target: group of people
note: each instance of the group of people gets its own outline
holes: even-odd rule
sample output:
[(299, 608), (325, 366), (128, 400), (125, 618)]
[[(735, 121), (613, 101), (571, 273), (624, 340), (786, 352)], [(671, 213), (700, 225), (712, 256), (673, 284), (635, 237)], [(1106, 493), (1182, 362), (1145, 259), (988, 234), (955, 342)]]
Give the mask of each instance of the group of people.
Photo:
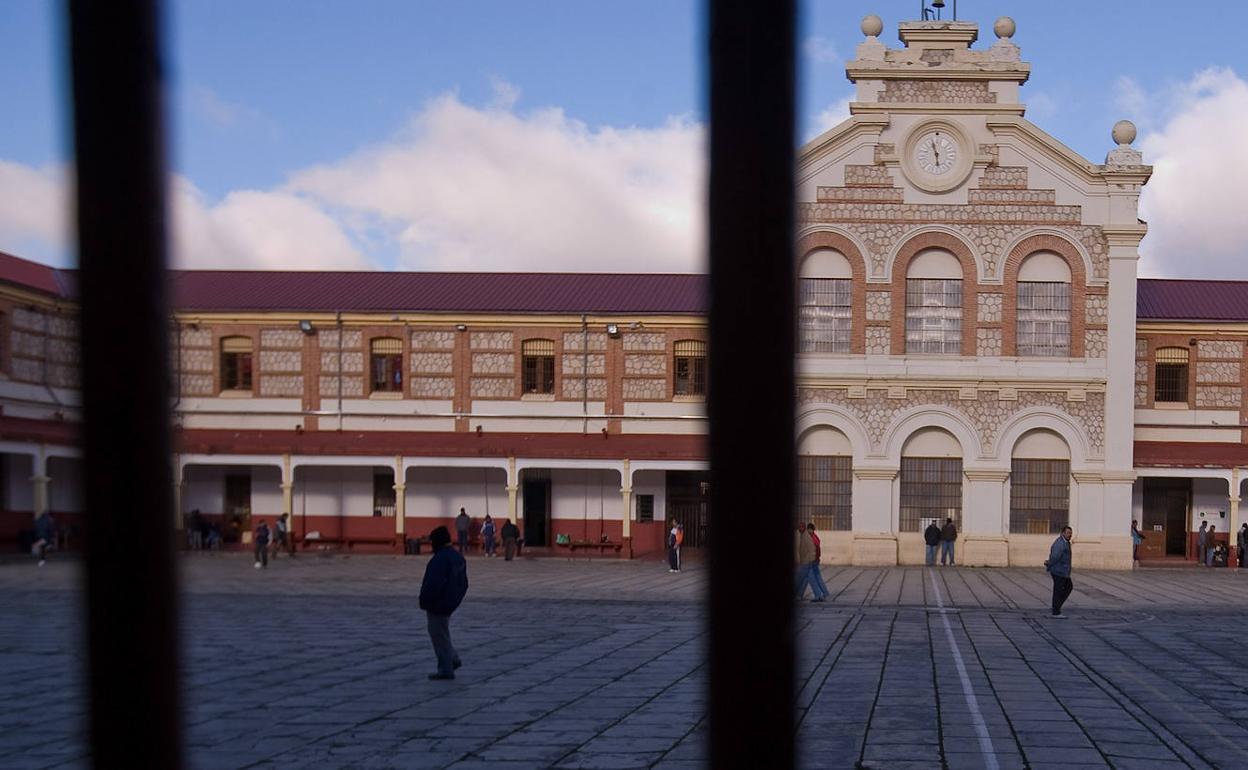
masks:
[[(509, 519), (504, 517), (502, 528), (497, 528), (492, 517), (487, 513), (482, 521), (480, 529), (484, 555), (490, 558), (497, 557), (497, 538), (501, 537), (503, 546), (505, 561), (512, 561), (517, 553), (520, 542), (520, 529)], [(460, 554), (466, 554), (469, 550), (472, 521), (465, 508), (461, 507), (455, 521), (455, 527)]]
[(290, 536), (287, 514), (283, 513), (276, 520), (274, 529), (270, 530), (265, 520), (261, 518), (253, 532), (253, 540), (255, 560), (254, 566), (256, 569), (267, 568), (270, 550), (275, 560), (282, 549), (290, 548), (290, 556), (294, 556), (293, 540)]
[[(1202, 522), (1196, 534), (1196, 552), (1198, 564), (1203, 567), (1228, 566), (1230, 557), (1228, 545), (1216, 541), (1216, 524)], [(1239, 562), (1237, 566), (1242, 569), (1245, 556), (1248, 552), (1248, 522), (1244, 522), (1236, 535), (1236, 543)], [(1137, 521), (1133, 520), (1131, 526), (1134, 566), (1140, 566), (1140, 546), (1147, 537), (1139, 530)]]
[(940, 560), (941, 566), (955, 566), (955, 544), (957, 537), (957, 528), (952, 518), (947, 518), (943, 527), (938, 525), (934, 518), (924, 532), (924, 537), (926, 548), (926, 557), (925, 561), (927, 566), (934, 566), (938, 546), (940, 551)]

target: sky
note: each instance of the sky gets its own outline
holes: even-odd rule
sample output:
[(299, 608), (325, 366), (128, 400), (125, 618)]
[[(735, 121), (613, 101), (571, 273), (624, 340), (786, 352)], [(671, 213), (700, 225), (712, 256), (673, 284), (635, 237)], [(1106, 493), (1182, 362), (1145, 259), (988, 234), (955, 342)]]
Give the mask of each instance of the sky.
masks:
[[(166, 20), (169, 81), (171, 247), (174, 266), (204, 268), (475, 270), (695, 271), (704, 269), (705, 8), (689, 0), (631, 0), (627, 3), (574, 0), (369, 0), (170, 0)], [(1113, 122), (1128, 117), (1141, 128), (1136, 145), (1156, 169), (1140, 204), (1151, 231), (1141, 248), (1140, 275), (1248, 279), (1248, 223), (1240, 187), (1248, 172), (1248, 47), (1234, 37), (1231, 0), (1058, 2), (961, 0), (958, 18), (980, 23), (980, 49), (993, 42), (992, 20), (1006, 14), (1018, 22), (1014, 40), (1034, 70), (1022, 92), (1028, 118), (1094, 163), (1103, 162)], [(0, 250), (59, 266), (73, 265), (73, 242), (66, 226), (71, 158), (61, 4), (50, 0), (4, 0), (0, 19)], [(802, 6), (799, 40), (800, 137), (807, 140), (845, 118), (852, 91), (843, 67), (862, 38), (859, 20), (870, 12), (883, 17), (885, 43), (897, 48), (896, 22), (918, 17), (918, 0), (807, 0)]]

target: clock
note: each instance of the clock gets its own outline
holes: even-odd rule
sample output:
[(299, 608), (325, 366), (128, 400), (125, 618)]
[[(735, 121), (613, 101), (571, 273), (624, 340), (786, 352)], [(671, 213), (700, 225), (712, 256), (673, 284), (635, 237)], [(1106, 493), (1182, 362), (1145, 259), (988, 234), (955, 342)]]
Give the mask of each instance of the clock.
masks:
[(972, 169), (973, 159), (969, 143), (964, 133), (952, 122), (941, 120), (925, 122), (913, 128), (904, 146), (901, 161), (902, 168), (909, 180), (918, 187), (930, 192), (944, 192), (954, 189), (964, 182)]

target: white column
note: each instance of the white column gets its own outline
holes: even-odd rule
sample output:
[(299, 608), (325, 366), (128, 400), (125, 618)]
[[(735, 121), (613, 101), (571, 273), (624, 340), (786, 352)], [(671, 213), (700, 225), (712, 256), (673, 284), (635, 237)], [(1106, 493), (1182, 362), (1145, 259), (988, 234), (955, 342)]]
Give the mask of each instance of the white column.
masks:
[(282, 466), (281, 470), (282, 476), (280, 487), (282, 491), (283, 505), (283, 513), (287, 514), (287, 535), (292, 541), (291, 548), (295, 547), (293, 543), (295, 535), (294, 527), (293, 496), (294, 480), (290, 454), (285, 454), (282, 458)]
[(33, 513), (36, 518), (49, 510), (49, 504), (48, 485), (51, 480), (47, 473), (47, 459), (44, 448), (41, 446), (36, 454), (32, 456), (32, 474), (30, 479), (32, 483)]
[[(1228, 547), (1235, 556), (1234, 564), (1238, 566), (1242, 564), (1243, 554), (1239, 553), (1237, 548), (1240, 525), (1239, 518), (1240, 488), (1239, 469), (1232, 469), (1228, 499), (1228, 522), (1229, 530)], [(1227, 566), (1231, 566), (1229, 560)]]
[(623, 507), (622, 522), (622, 538), (627, 543), (631, 538), (631, 527), (632, 511), (631, 507), (632, 481), (630, 461), (624, 458), (621, 474), (622, 482), (621, 491)]
[(173, 477), (172, 481), (173, 501), (173, 509), (175, 534), (179, 534), (177, 541), (179, 548), (185, 541), (185, 537), (180, 535), (184, 529), (184, 518), (182, 508), (182, 497), (184, 480), (183, 475), (183, 467), (179, 458), (176, 454), (173, 459)]
[(1136, 322), (1138, 245), (1147, 228), (1137, 223), (1133, 214), (1133, 200), (1122, 200), (1117, 203), (1125, 211), (1115, 211), (1115, 217), (1130, 217), (1122, 225), (1105, 227), (1109, 248), (1109, 290), (1106, 410), (1105, 419), (1105, 468), (1111, 472), (1128, 472), (1133, 470), (1134, 414), (1134, 378)]
[(519, 489), (518, 484), (518, 474), (516, 468), (516, 461), (514, 457), (509, 457), (507, 460), (507, 484), (506, 489), (508, 496), (508, 518), (523, 532), (522, 522), (520, 521), (518, 512), (517, 495)]
[(394, 478), (395, 482), (393, 486), (396, 498), (395, 513), (395, 525), (396, 541), (402, 545), (405, 532), (405, 492), (406, 488), (402, 456), (396, 456), (394, 466)]
[(878, 468), (863, 467), (854, 469), (853, 510), (853, 541), (851, 557), (853, 565), (872, 566), (890, 566), (898, 563), (898, 550), (896, 528), (895, 484), (898, 474), (898, 468)]
[(963, 498), (965, 502), (962, 514), (962, 535), (959, 539), (961, 552), (958, 556), (958, 563), (970, 566), (983, 566), (1004, 567), (1009, 565), (1009, 551), (1006, 536), (1008, 529), (1008, 503), (1005, 483), (1010, 473), (1003, 469), (980, 469), (966, 468), (964, 472), (967, 486)]

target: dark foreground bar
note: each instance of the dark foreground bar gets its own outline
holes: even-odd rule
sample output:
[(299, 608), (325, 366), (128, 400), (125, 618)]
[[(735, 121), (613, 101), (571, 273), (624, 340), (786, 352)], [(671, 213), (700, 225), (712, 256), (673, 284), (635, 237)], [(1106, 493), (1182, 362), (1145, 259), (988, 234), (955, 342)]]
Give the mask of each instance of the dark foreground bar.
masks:
[(181, 767), (181, 749), (172, 526), (165, 275), (165, 185), (160, 22), (157, 0), (69, 0), (77, 196), (85, 469), (89, 674), (92, 755), (95, 767)]
[(711, 663), (711, 760), (715, 768), (790, 768), (794, 762), (793, 532), (791, 518), (794, 475), (794, 292), (793, 269), (794, 61), (795, 7), (793, 0), (712, 0), (710, 7), (710, 169), (709, 188), (710, 318), (709, 391), (711, 494), (716, 527), (710, 553)]

